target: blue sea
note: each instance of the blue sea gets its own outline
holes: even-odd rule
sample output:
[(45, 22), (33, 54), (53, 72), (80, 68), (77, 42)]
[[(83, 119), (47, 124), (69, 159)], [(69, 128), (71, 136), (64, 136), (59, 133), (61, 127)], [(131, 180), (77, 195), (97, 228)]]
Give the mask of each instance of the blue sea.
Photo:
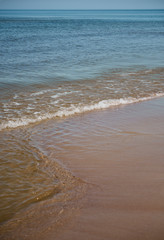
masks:
[[(38, 122), (41, 120), (68, 115), (94, 108), (101, 107), (101, 101), (107, 101), (107, 107), (114, 103), (118, 104), (120, 99), (127, 101), (132, 97), (131, 101), (143, 97), (150, 97), (156, 94), (163, 94), (164, 90), (163, 84), (164, 68), (164, 11), (160, 10), (112, 11), (108, 10), (100, 11), (42, 11), (10, 11), (0, 10), (0, 80), (1, 120), (0, 129), (11, 128)], [(109, 102), (114, 100), (117, 102)]]
[[(0, 130), (1, 164), (0, 168), (1, 182), (1, 212), (0, 221), (4, 222), (12, 218), (15, 213), (31, 204), (46, 198), (63, 190), (59, 187), (60, 177), (52, 177), (51, 170), (41, 162), (48, 158), (41, 152), (41, 147), (36, 146), (32, 136), (37, 132), (30, 130), (36, 127), (42, 131), (42, 124), (50, 120), (56, 121), (87, 112), (123, 105), (136, 103), (158, 97), (164, 96), (164, 10), (34, 10), (0, 10)], [(60, 134), (66, 130), (60, 129)]]

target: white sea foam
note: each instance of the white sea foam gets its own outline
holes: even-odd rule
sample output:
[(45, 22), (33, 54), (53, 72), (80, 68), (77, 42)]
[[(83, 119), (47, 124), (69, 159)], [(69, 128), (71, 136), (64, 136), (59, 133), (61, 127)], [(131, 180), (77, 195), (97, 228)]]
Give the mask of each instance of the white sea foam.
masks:
[(115, 106), (124, 105), (150, 100), (154, 98), (160, 97), (164, 96), (164, 93), (158, 93), (147, 97), (137, 98), (128, 97), (130, 98), (113, 99), (103, 100), (97, 103), (92, 104), (88, 105), (84, 105), (80, 104), (76, 105), (71, 105), (70, 107), (66, 108), (63, 107), (63, 108), (58, 111), (54, 113), (48, 113), (40, 116), (38, 111), (34, 118), (30, 118), (24, 117), (18, 119), (14, 119), (10, 120), (6, 123), (2, 123), (0, 126), (0, 130), (2, 130), (6, 128), (14, 128), (22, 126), (26, 126), (26, 125), (39, 122), (43, 120), (50, 119), (58, 117), (65, 117), (90, 111), (95, 110), (105, 109), (111, 107)]
[(51, 98), (57, 98), (61, 96), (63, 96), (74, 93), (78, 92), (80, 91), (70, 91), (68, 92), (58, 93), (54, 95), (51, 96)]
[(51, 103), (51, 105), (55, 105), (61, 101), (59, 98), (58, 100), (49, 102)]
[(22, 105), (22, 103), (14, 102), (11, 104), (18, 106), (18, 105)]
[(51, 98), (57, 98), (61, 96), (64, 96), (71, 93), (72, 92), (66, 92), (62, 93), (58, 93), (56, 94), (51, 96)]
[(18, 95), (16, 93), (13, 98), (13, 99), (17, 99), (18, 97)]
[(37, 92), (33, 92), (35, 93), (30, 94), (30, 96), (36, 96), (41, 95), (48, 92), (52, 92), (56, 90), (57, 89), (46, 89), (48, 90), (44, 90)]

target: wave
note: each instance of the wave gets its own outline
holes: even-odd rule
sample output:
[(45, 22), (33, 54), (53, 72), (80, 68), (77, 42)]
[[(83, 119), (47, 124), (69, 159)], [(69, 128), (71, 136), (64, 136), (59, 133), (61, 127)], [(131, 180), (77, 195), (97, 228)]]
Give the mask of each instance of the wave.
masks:
[(57, 89), (46, 89), (48, 90), (44, 90), (36, 92), (30, 94), (30, 96), (36, 96), (41, 95), (48, 92), (52, 92), (56, 90)]
[(77, 105), (73, 105), (73, 104), (69, 107), (62, 108), (58, 111), (54, 113), (49, 113), (43, 114), (38, 115), (33, 118), (30, 118), (24, 117), (16, 119), (8, 120), (8, 122), (0, 124), (0, 130), (11, 128), (15, 128), (28, 125), (33, 123), (37, 123), (41, 121), (50, 119), (54, 118), (58, 118), (67, 117), (73, 115), (87, 112), (95, 110), (99, 110), (108, 108), (116, 106), (125, 105), (145, 101), (164, 96), (164, 93), (157, 93), (146, 97), (135, 98), (129, 97), (128, 98), (112, 99), (102, 100), (97, 103), (86, 105), (79, 104)]
[(54, 95), (51, 96), (51, 98), (58, 98), (62, 96), (63, 96), (74, 93), (78, 93), (80, 91), (70, 91), (68, 92), (58, 93)]

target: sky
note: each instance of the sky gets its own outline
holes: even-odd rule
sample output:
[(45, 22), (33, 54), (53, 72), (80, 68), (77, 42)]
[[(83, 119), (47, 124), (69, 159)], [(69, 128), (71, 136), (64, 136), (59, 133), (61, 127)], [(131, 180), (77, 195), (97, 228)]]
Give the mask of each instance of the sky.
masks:
[(164, 9), (164, 0), (0, 0), (0, 9)]

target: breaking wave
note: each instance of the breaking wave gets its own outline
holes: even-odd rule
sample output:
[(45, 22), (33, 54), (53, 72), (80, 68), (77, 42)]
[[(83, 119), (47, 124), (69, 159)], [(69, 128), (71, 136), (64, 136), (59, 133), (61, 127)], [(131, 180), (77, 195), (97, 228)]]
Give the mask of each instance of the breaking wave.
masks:
[(33, 123), (37, 123), (41, 121), (50, 119), (54, 118), (58, 118), (67, 117), (73, 115), (87, 112), (95, 110), (99, 110), (108, 108), (116, 106), (125, 105), (150, 100), (155, 98), (164, 96), (164, 93), (157, 93), (151, 95), (147, 97), (136, 98), (128, 97), (129, 98), (112, 99), (102, 100), (97, 103), (85, 105), (80, 104), (74, 105), (73, 104), (69, 107), (64, 107), (57, 111), (58, 112), (36, 115), (32, 118), (25, 117), (12, 119), (7, 121), (9, 122), (5, 122), (0, 125), (0, 130), (2, 130), (8, 128), (14, 128), (28, 125)]

